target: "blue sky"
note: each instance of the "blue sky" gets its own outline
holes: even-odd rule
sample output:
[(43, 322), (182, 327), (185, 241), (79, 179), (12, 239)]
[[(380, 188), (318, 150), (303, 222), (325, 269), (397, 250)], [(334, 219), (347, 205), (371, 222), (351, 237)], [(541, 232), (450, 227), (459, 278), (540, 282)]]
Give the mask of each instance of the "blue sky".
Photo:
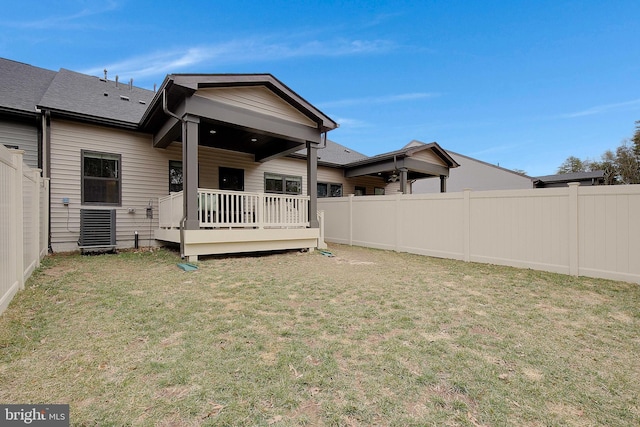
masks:
[(103, 0), (99, 1), (24, 1), (5, 3), (0, 21), (0, 56), (53, 70), (64, 68), (99, 76), (106, 67), (110, 75), (149, 89), (161, 84), (167, 73), (271, 73), (339, 123), (341, 128), (330, 133), (329, 138), (370, 156), (398, 149), (413, 139), (439, 143), (443, 148), (511, 169), (521, 169), (533, 176), (551, 174), (569, 156), (594, 159), (633, 135), (635, 121), (640, 119), (640, 1), (397, 1), (170, 1)]

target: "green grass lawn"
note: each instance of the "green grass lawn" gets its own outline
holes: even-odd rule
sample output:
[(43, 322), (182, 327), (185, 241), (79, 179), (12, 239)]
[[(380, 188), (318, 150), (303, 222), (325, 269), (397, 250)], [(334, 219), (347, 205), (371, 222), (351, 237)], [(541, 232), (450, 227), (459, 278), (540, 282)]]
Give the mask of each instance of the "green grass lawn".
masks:
[(186, 272), (176, 267), (181, 258), (169, 250), (96, 256), (62, 255), (49, 256), (0, 318), (0, 403), (69, 403), (72, 425), (247, 426), (370, 426), (640, 426), (640, 285), (561, 275), (337, 245), (330, 246), (336, 257), (294, 252), (256, 256), (213, 257), (200, 261), (198, 271)]

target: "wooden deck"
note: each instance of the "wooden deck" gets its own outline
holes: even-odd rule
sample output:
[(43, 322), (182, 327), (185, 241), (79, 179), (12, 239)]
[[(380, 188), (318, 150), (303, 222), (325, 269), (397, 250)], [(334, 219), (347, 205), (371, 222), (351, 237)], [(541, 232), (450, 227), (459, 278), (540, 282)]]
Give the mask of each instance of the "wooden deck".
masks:
[(312, 249), (324, 246), (320, 228), (309, 228), (308, 197), (304, 196), (240, 192), (206, 189), (198, 189), (198, 213), (200, 229), (180, 231), (180, 224), (183, 214), (183, 204), (182, 191), (159, 199), (159, 227), (155, 232), (155, 238), (163, 242), (181, 243), (181, 232), (183, 244), (183, 255), (193, 262), (200, 255), (296, 249)]

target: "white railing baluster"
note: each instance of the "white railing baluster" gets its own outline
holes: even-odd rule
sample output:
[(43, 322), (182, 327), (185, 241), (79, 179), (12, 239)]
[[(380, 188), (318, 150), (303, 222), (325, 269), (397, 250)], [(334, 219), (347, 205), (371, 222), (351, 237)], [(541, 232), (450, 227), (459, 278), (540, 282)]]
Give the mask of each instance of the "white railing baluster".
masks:
[[(201, 228), (222, 228), (245, 227), (270, 228), (309, 227), (308, 206), (309, 196), (255, 193), (230, 191), (200, 188), (198, 192), (198, 216)], [(183, 192), (176, 192), (164, 197), (159, 198), (159, 227), (164, 228), (179, 228), (181, 219), (183, 215)]]

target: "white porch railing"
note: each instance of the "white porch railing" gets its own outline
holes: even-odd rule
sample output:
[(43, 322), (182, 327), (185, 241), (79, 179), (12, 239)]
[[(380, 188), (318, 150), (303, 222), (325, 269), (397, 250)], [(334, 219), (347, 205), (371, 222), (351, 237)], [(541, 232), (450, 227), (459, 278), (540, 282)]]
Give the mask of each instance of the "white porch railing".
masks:
[[(207, 189), (198, 189), (198, 215), (200, 228), (219, 228), (242, 227), (269, 228), (301, 228), (309, 226), (308, 206), (309, 202), (309, 196), (286, 195), (230, 191)], [(183, 213), (183, 192), (176, 192), (159, 199), (159, 228), (179, 228)]]

